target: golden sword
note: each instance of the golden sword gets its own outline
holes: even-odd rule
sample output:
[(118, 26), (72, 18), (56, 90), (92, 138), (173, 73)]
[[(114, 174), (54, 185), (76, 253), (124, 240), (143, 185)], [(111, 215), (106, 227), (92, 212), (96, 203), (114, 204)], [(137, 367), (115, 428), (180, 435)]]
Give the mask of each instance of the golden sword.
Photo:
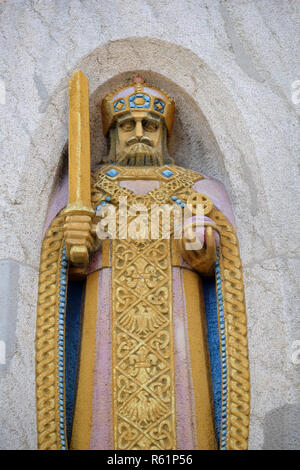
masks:
[[(68, 152), (69, 164), (69, 198), (68, 205), (65, 212), (65, 216), (74, 215), (88, 215), (93, 217), (94, 213), (91, 202), (91, 187), (90, 164), (90, 137), (89, 114), (89, 97), (88, 80), (82, 71), (78, 70), (73, 75), (69, 82), (69, 148)], [(89, 255), (87, 247), (81, 244), (77, 246), (72, 246), (68, 254), (69, 259), (75, 264), (80, 265), (88, 265)]]

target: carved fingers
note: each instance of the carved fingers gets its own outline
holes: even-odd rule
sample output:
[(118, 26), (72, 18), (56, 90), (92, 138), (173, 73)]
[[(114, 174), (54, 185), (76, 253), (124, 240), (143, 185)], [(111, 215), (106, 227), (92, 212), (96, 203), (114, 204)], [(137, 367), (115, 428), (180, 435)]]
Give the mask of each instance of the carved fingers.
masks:
[[(191, 266), (203, 275), (212, 275), (214, 268), (214, 264), (217, 258), (216, 249), (216, 244), (213, 227), (209, 226), (203, 227), (202, 225), (203, 234), (201, 230), (196, 233), (188, 227), (182, 240), (179, 240), (179, 245), (182, 256)], [(195, 242), (198, 238), (199, 249)]]
[(65, 219), (64, 229), (64, 233), (65, 241), (67, 251), (67, 255), (70, 259), (70, 253), (73, 247), (79, 247), (79, 252), (83, 253), (84, 246), (88, 252), (88, 254), (91, 250), (93, 245), (94, 240), (92, 234), (93, 227), (91, 217), (87, 215), (68, 215)]

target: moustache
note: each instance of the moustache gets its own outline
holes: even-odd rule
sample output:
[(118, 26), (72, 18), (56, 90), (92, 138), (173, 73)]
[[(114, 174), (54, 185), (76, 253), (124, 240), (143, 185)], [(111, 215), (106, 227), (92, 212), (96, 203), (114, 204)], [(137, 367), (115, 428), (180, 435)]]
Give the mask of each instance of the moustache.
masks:
[(148, 137), (144, 136), (140, 139), (137, 139), (139, 138), (133, 136), (127, 141), (126, 145), (131, 146), (135, 144), (139, 144), (139, 143), (147, 145), (153, 147), (153, 141)]

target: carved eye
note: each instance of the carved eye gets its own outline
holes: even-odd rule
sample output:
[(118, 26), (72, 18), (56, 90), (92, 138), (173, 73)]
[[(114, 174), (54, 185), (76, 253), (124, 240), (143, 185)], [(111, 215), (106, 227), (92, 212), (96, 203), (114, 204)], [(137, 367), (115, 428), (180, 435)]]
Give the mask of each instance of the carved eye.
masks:
[(129, 120), (127, 121), (126, 121), (120, 124), (121, 129), (126, 132), (132, 131), (135, 127), (135, 121), (133, 120)]
[(148, 132), (155, 132), (158, 128), (158, 124), (155, 123), (155, 122), (147, 120), (143, 120), (142, 122), (144, 130)]

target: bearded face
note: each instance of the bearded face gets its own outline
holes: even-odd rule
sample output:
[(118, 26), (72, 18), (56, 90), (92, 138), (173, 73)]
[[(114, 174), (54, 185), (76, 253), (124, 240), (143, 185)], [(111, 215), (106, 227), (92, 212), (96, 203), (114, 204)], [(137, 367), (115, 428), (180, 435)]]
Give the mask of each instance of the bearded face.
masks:
[(118, 164), (122, 166), (124, 165), (135, 166), (155, 166), (162, 165), (162, 154), (160, 150), (155, 150), (150, 142), (145, 143), (147, 142), (137, 142), (130, 144), (130, 146), (125, 149), (121, 151), (117, 150), (116, 155), (116, 159)]
[(150, 113), (143, 111), (134, 111), (118, 117), (116, 124), (116, 163), (119, 165), (145, 166), (154, 165), (162, 165), (164, 161), (162, 147), (163, 125), (162, 118)]

